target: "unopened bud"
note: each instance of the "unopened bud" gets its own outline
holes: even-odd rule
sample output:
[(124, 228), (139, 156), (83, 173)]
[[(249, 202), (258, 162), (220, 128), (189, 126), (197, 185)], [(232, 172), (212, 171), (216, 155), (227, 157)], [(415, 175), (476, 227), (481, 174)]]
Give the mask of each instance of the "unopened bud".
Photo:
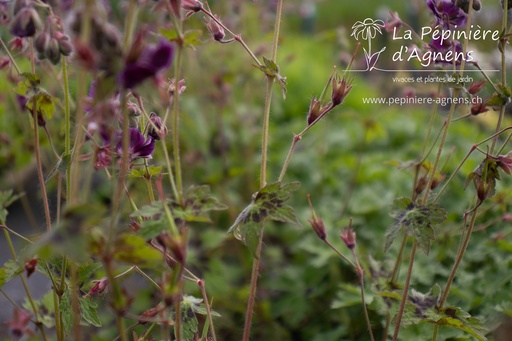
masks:
[(196, 12), (200, 11), (203, 7), (203, 5), (200, 1), (196, 0), (182, 0), (182, 8), (188, 11)]
[[(224, 39), (225, 35), (224, 29), (214, 20), (212, 19), (207, 23), (207, 27), (214, 39), (215, 40), (220, 42)], [(216, 16), (217, 20), (219, 19)]]
[(60, 53), (65, 56), (69, 56), (72, 52), (73, 50), (73, 46), (68, 36), (66, 35), (64, 35), (58, 40)]
[(46, 56), (51, 63), (55, 65), (56, 64), (60, 62), (61, 56), (60, 51), (59, 44), (58, 40), (54, 38), (50, 38), (47, 49), (46, 50)]
[(27, 278), (31, 276), (35, 271), (37, 266), (37, 258), (32, 258), (25, 263), (24, 267), (26, 274)]
[(157, 316), (157, 315), (161, 310), (162, 309), (158, 307), (154, 307), (154, 308), (149, 309), (144, 312), (140, 315), (139, 316), (139, 321), (138, 321), (140, 325), (143, 325), (148, 323), (150, 319), (151, 319)]
[(50, 38), (49, 34), (43, 31), (36, 36), (36, 37), (34, 41), (34, 46), (38, 54), (44, 55), (48, 46)]
[(152, 137), (156, 140), (160, 140), (160, 138), (165, 136), (167, 134), (168, 130), (163, 121), (156, 113), (152, 112), (150, 116), (150, 122), (148, 130), (148, 135)]
[(108, 292), (109, 283), (108, 279), (105, 277), (98, 280), (94, 280), (91, 282), (95, 284), (84, 297), (91, 296), (95, 294), (97, 294), (100, 296), (102, 296)]

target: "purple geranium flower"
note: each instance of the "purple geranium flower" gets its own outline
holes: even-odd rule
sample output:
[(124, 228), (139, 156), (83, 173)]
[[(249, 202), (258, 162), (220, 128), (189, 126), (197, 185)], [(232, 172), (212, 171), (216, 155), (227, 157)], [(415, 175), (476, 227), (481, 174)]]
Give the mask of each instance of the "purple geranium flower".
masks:
[[(146, 140), (141, 132), (136, 128), (129, 128), (129, 155), (132, 160), (138, 158), (144, 158), (151, 159), (152, 157), (151, 155), (155, 148), (155, 140), (150, 135)], [(118, 142), (115, 149), (118, 154), (122, 154), (122, 135), (121, 132), (118, 136)]]
[(426, 0), (426, 5), (434, 14), (436, 16), (437, 24), (441, 25), (443, 29), (452, 29), (456, 26), (460, 27), (465, 25), (467, 18), (467, 14), (462, 10), (458, 7), (450, 0)]
[(141, 53), (135, 62), (128, 63), (119, 75), (119, 81), (124, 88), (130, 89), (135, 87), (148, 78), (154, 77), (159, 71), (169, 67), (171, 64), (174, 54), (174, 48), (171, 43), (165, 40), (160, 40), (158, 44), (147, 46)]
[(427, 49), (433, 53), (434, 57), (434, 62), (438, 64), (439, 63), (453, 64), (453, 60), (455, 59), (455, 64), (460, 65), (461, 61), (464, 57), (462, 44), (456, 40), (443, 40), (439, 39), (433, 39), (428, 45)]

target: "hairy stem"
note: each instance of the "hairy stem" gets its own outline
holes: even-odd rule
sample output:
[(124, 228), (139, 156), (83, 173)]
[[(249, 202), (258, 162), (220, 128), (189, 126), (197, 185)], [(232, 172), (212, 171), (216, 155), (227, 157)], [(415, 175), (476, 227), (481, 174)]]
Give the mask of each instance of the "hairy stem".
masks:
[(411, 250), (409, 265), (406, 279), (405, 284), (403, 290), (402, 297), (399, 309), (397, 316), (395, 328), (394, 330), (393, 341), (397, 341), (399, 332), (401, 326), (401, 322), (407, 300), (412, 273), (417, 245), (417, 241), (418, 240), (414, 239), (413, 244)]

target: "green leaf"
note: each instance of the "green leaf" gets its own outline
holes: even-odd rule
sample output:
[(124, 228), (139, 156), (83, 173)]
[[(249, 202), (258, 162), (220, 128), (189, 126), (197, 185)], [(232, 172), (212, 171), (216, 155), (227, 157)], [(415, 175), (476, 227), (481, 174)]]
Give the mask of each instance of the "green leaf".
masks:
[(8, 214), (8, 211), (5, 209), (8, 207), (15, 201), (23, 195), (24, 194), (19, 194), (13, 195), (13, 191), (11, 190), (6, 190), (4, 191), (0, 191), (0, 223), (5, 221)]
[(101, 327), (102, 325), (100, 320), (96, 309), (99, 306), (89, 297), (83, 298), (79, 297), (79, 304), (80, 308), (81, 316), (85, 321), (92, 325), (96, 327)]
[(129, 234), (120, 234), (115, 242), (115, 259), (122, 262), (143, 267), (157, 267), (161, 264), (162, 256), (160, 252), (148, 246), (145, 239), (137, 235)]
[(496, 192), (496, 180), (501, 180), (498, 168), (499, 167), (497, 159), (490, 156), (486, 156), (486, 158), (481, 162), (477, 168), (470, 173), (466, 179), (465, 184), (465, 188), (472, 181), (477, 192), (478, 197), (480, 201), (490, 198), (494, 196)]
[(71, 159), (71, 155), (69, 153), (68, 155), (64, 155), (59, 159), (57, 163), (54, 167), (45, 178), (45, 183), (46, 183), (58, 173), (56, 172), (65, 173), (66, 169), (68, 166)]
[[(192, 297), (193, 296), (184, 295), (183, 297), (180, 314), (181, 318), (181, 335), (183, 339), (189, 340), (194, 338), (199, 331), (198, 327), (199, 325), (198, 321), (195, 314), (195, 308), (202, 300)], [(175, 337), (177, 331), (175, 328)]]
[(267, 219), (300, 225), (293, 208), (284, 204), (300, 186), (300, 182), (293, 182), (282, 185), (279, 181), (267, 185), (258, 192), (253, 194), (251, 203), (240, 213), (231, 227), (229, 228), (227, 233), (233, 233), (236, 238), (244, 242), (254, 256), (258, 244), (262, 223)]
[(34, 88), (37, 88), (40, 84), (40, 80), (36, 74), (26, 73), (27, 72), (20, 74), (20, 80), (17, 84), (15, 91), (18, 94), (23, 96), (30, 95), (30, 93), (34, 91)]
[(35, 111), (39, 114), (46, 118), (51, 119), (55, 110), (55, 106), (53, 101), (53, 97), (45, 91), (41, 89), (37, 89), (36, 93), (34, 95), (27, 98), (27, 103), (26, 105), (29, 110), (32, 110), (35, 101)]
[(7, 283), (14, 278), (23, 272), (23, 267), (13, 260), (8, 260), (3, 266), (0, 270), (0, 288), (1, 288)]
[(287, 78), (280, 75), (280, 69), (278, 65), (272, 60), (271, 60), (264, 57), (263, 58), (264, 65), (257, 65), (255, 66), (267, 75), (267, 76), (272, 77), (276, 79), (281, 89), (283, 98), (284, 100), (286, 96), (286, 86), (287, 84), (286, 79)]
[(211, 196), (210, 186), (206, 185), (202, 185), (200, 186), (191, 186), (184, 195), (184, 208), (180, 213), (178, 208), (174, 207), (173, 211), (176, 215), (176, 218), (183, 218), (187, 221), (197, 221), (197, 218), (200, 218), (199, 221), (209, 221), (208, 211), (223, 210), (227, 208), (227, 206), (219, 202), (215, 197)]
[(153, 166), (151, 165), (146, 168), (138, 169), (132, 169), (129, 175), (130, 177), (135, 178), (150, 178), (154, 176), (156, 176), (160, 174), (162, 169), (162, 166)]
[(72, 312), (71, 298), (70, 295), (69, 290), (66, 290), (63, 295), (59, 304), (59, 309), (62, 316), (62, 320), (65, 333), (67, 336), (71, 331), (73, 322), (72, 317), (73, 317)]
[(169, 229), (167, 220), (162, 217), (154, 220), (147, 220), (143, 221), (141, 225), (141, 229), (138, 231), (138, 235), (146, 240), (151, 239), (157, 236), (161, 233)]
[(389, 226), (385, 234), (385, 252), (389, 248), (401, 230), (404, 229), (406, 233), (413, 236), (417, 241), (422, 250), (428, 255), (430, 250), (432, 240), (435, 240), (435, 234), (432, 226), (443, 222), (447, 216), (446, 211), (437, 204), (416, 205), (409, 198), (399, 198), (394, 200), (389, 215), (395, 219), (394, 223)]

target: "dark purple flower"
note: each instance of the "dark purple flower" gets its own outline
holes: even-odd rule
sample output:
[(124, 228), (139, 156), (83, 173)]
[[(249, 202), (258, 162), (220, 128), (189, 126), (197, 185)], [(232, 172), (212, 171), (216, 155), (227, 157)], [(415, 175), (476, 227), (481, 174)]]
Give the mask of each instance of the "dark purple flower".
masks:
[(10, 32), (14, 35), (22, 38), (26, 37), (30, 37), (34, 36), (38, 27), (41, 26), (40, 18), (37, 12), (34, 8), (30, 7), (23, 7), (16, 15), (12, 20)]
[(453, 3), (451, 0), (426, 0), (426, 5), (433, 13), (436, 17), (437, 24), (441, 25), (443, 29), (452, 29), (456, 26), (460, 27), (465, 25), (467, 18), (467, 14)]
[(438, 63), (453, 64), (454, 59), (455, 61), (456, 65), (460, 65), (462, 59), (465, 59), (463, 52), (463, 48), (461, 43), (456, 40), (443, 40), (439, 39), (433, 39), (429, 44), (427, 48), (433, 56), (433, 62)]
[(174, 55), (174, 48), (171, 43), (165, 40), (160, 40), (158, 44), (147, 46), (142, 52), (135, 62), (128, 63), (119, 75), (119, 81), (124, 88), (133, 88), (135, 87), (148, 78), (154, 77), (160, 71), (170, 66)]
[[(136, 128), (130, 128), (129, 131), (129, 155), (132, 160), (138, 158), (146, 158), (150, 159), (153, 157), (151, 155), (154, 150), (155, 146), (155, 141), (150, 135), (146, 140), (141, 132)], [(122, 154), (122, 145), (123, 143), (122, 138), (122, 134), (118, 134), (118, 142), (116, 145), (116, 151), (118, 154)]]

